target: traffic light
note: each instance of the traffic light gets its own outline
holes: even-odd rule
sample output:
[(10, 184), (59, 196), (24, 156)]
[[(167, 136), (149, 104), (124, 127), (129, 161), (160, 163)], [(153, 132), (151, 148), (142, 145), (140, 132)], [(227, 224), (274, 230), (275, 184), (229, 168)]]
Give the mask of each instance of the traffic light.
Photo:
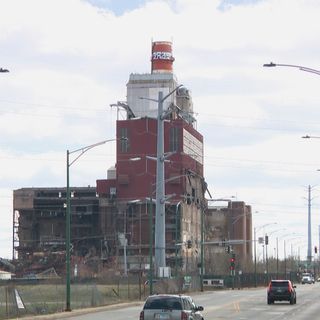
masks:
[(232, 254), (232, 257), (230, 259), (230, 270), (235, 270), (235, 254)]
[(315, 246), (314, 249), (315, 254), (317, 254), (317, 246)]
[(192, 242), (193, 241), (189, 240), (187, 242), (187, 247), (188, 249), (192, 248)]
[(265, 235), (265, 245), (268, 245), (269, 242), (268, 235)]
[(228, 253), (232, 252), (231, 251), (231, 248), (228, 244), (225, 248), (225, 252)]

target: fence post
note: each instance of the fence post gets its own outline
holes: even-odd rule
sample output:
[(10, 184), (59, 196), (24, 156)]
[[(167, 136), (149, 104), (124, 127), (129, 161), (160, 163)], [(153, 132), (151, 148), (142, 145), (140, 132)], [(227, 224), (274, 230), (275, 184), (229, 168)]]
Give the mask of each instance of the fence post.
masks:
[(5, 289), (5, 293), (6, 307), (6, 317), (9, 318), (8, 309), (8, 288), (6, 285)]

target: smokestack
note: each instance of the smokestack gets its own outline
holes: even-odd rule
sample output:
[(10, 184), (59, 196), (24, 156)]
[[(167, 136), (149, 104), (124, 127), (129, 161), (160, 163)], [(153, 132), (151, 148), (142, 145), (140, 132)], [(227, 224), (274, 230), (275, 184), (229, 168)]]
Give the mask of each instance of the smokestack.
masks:
[(172, 73), (173, 71), (173, 64), (174, 58), (172, 55), (172, 43), (167, 41), (158, 41), (152, 43), (152, 47), (151, 68), (151, 73)]

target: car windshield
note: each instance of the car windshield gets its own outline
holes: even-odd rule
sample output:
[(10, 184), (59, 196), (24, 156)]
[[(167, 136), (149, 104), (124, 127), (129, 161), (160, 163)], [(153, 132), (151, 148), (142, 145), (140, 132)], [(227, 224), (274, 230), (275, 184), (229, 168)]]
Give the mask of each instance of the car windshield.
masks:
[(167, 309), (182, 310), (181, 302), (179, 298), (177, 297), (150, 297), (146, 302), (144, 306), (144, 309)]

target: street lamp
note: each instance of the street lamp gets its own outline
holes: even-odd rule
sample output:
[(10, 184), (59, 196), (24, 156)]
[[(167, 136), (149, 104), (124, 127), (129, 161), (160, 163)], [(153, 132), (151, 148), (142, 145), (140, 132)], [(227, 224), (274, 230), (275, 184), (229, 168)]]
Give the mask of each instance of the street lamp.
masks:
[(258, 227), (258, 229), (257, 231), (257, 227), (254, 227), (254, 265), (255, 283), (255, 287), (257, 287), (257, 267), (256, 254), (257, 256), (256, 249), (256, 232), (263, 228), (270, 225), (277, 224), (277, 222), (272, 222), (274, 223), (268, 223)]
[(157, 161), (156, 184), (156, 206), (155, 229), (155, 263), (156, 269), (159, 273), (160, 269), (158, 268), (166, 267), (165, 250), (165, 201), (164, 168), (164, 162), (168, 155), (164, 155), (164, 120), (169, 114), (167, 111), (163, 112), (163, 104), (166, 99), (179, 89), (183, 85), (178, 85), (174, 90), (170, 91), (167, 95), (163, 96), (163, 92), (161, 91), (158, 92), (158, 99), (153, 99), (141, 97), (143, 99), (153, 101), (158, 103), (157, 131)]
[[(279, 265), (278, 254), (278, 236), (276, 239), (276, 266), (277, 280), (278, 278), (278, 269)], [(273, 234), (281, 231), (286, 230), (286, 228), (282, 228), (280, 229), (274, 230), (268, 234), (265, 235), (265, 237), (268, 237), (268, 241), (269, 241), (269, 237)], [(266, 245), (266, 265), (267, 275), (269, 274), (268, 259), (268, 251), (267, 242)]]
[[(286, 272), (287, 268), (286, 266), (287, 262), (286, 255), (286, 241), (284, 238), (284, 269), (285, 279), (286, 277)], [(292, 235), (292, 233), (288, 233), (286, 234), (285, 234), (280, 237), (279, 238), (279, 239), (287, 237), (287, 236)], [(277, 237), (277, 241), (278, 243), (278, 239)]]
[[(85, 153), (95, 147), (118, 139), (109, 139), (84, 147), (71, 151), (67, 150), (67, 176), (66, 199), (67, 205), (66, 212), (66, 307), (65, 311), (71, 311), (71, 300), (70, 279), (70, 259), (71, 237), (71, 214), (70, 197), (69, 170), (70, 166), (74, 163)], [(79, 153), (75, 158), (75, 159), (70, 162), (70, 155), (75, 153)]]
[[(286, 64), (278, 64), (271, 62), (263, 65), (265, 67), (273, 67), (280, 66), (298, 68), (299, 70), (320, 75), (320, 70), (315, 69), (298, 65)], [(307, 259), (309, 264), (311, 264), (312, 260), (311, 251), (311, 213), (310, 202), (309, 200), (308, 210), (308, 250)], [(306, 135), (301, 138), (320, 138), (320, 137), (314, 136)], [(309, 187), (309, 198), (310, 200), (310, 185)]]
[(319, 138), (320, 140), (320, 136), (314, 136), (306, 135), (301, 137), (305, 139), (315, 138)]
[[(178, 274), (178, 238), (178, 220), (179, 222), (181, 218), (181, 209), (180, 209), (182, 201), (180, 201), (176, 204), (175, 219), (175, 277), (178, 278), (177, 276)], [(178, 213), (179, 215), (179, 220), (178, 219)], [(180, 211), (180, 215), (179, 213)]]
[(280, 64), (271, 62), (269, 63), (263, 64), (263, 67), (274, 67), (279, 66), (290, 67), (297, 68), (302, 71), (313, 73), (319, 75), (320, 75), (320, 71), (315, 69), (302, 66), (298, 65), (286, 64)]
[(200, 276), (200, 289), (202, 293), (204, 290), (203, 286), (204, 268), (204, 221), (205, 205), (202, 201), (201, 206), (201, 239), (200, 237), (201, 245), (201, 253)]

